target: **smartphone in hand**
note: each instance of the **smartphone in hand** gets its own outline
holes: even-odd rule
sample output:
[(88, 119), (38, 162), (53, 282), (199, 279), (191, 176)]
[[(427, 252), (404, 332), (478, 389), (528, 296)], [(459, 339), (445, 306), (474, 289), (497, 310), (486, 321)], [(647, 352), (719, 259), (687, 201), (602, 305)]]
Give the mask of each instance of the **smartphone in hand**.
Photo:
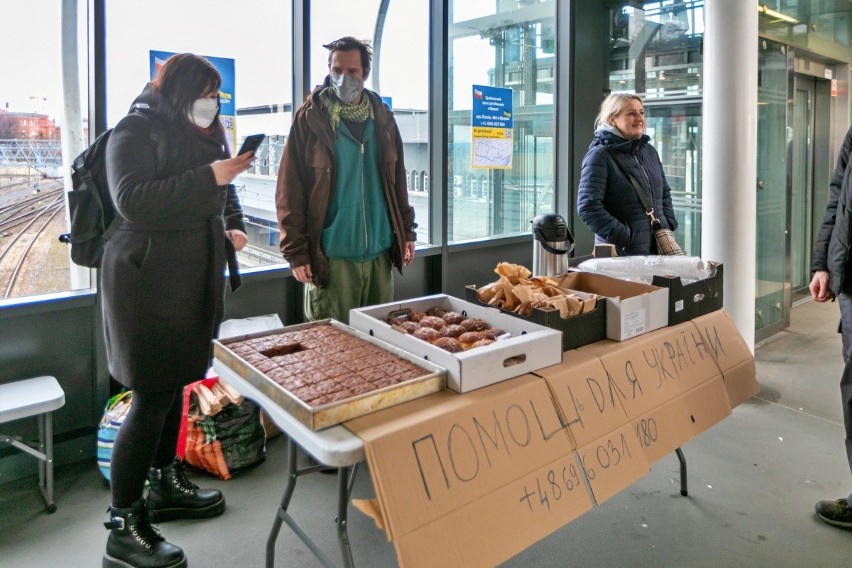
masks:
[(250, 152), (253, 156), (265, 138), (265, 134), (253, 134), (248, 136), (244, 139), (243, 143), (238, 152), (237, 156), (245, 154), (246, 152)]

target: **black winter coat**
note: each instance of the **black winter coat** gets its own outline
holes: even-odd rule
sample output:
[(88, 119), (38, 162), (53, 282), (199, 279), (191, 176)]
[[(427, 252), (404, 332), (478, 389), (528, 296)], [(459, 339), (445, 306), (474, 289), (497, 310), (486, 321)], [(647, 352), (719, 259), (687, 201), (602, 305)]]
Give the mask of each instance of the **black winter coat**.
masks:
[(113, 377), (128, 388), (158, 391), (174, 390), (204, 377), (211, 361), (211, 344), (223, 317), (226, 247), (233, 247), (225, 233), (225, 229), (246, 229), (234, 186), (217, 186), (210, 163), (229, 156), (223, 141), (196, 130), (187, 123), (166, 122), (159, 108), (159, 94), (148, 85), (126, 116), (114, 128), (107, 146), (107, 174), (111, 194), (119, 216), (117, 228), (105, 247), (100, 286), (109, 369)]
[(849, 294), (852, 290), (852, 280), (848, 277), (852, 266), (849, 262), (849, 251), (852, 239), (852, 181), (850, 177), (852, 170), (849, 159), (852, 152), (852, 127), (849, 128), (841, 148), (830, 184), (830, 192), (828, 204), (814, 246), (811, 267), (811, 271), (826, 270), (830, 273), (829, 288), (836, 297), (842, 292)]
[(647, 134), (636, 140), (626, 140), (614, 133), (606, 130), (598, 130), (583, 160), (577, 200), (577, 210), (580, 217), (596, 235), (595, 244), (608, 243), (616, 245), (618, 256), (658, 254), (649, 219), (633, 185), (610, 155), (610, 151), (624, 153), (632, 175), (648, 193), (653, 209), (663, 228), (676, 230), (678, 225), (675, 218), (670, 189), (665, 177), (660, 159), (655, 149), (649, 143)]

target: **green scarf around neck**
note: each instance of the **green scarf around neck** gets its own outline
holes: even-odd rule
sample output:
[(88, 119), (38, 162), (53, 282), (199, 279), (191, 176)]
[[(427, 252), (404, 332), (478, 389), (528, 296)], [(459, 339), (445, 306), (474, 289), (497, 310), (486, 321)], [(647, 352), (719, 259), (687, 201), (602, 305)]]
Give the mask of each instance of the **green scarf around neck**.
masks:
[(365, 122), (372, 114), (372, 107), (367, 94), (362, 92), (360, 104), (347, 104), (342, 102), (336, 97), (331, 94), (330, 88), (326, 88), (319, 93), (320, 101), (329, 114), (331, 122), (332, 129), (336, 132), (339, 122), (341, 118), (355, 122)]

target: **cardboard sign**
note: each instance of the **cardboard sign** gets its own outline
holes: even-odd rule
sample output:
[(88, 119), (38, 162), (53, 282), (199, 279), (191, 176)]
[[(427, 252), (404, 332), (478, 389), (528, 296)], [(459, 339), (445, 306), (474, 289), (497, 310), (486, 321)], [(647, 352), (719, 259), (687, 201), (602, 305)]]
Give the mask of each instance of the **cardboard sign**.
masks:
[(472, 568), (496, 566), (593, 508), (593, 503), (576, 456), (574, 452), (503, 486), (494, 493), (452, 512), (445, 518), (425, 526), (401, 538), (397, 547), (400, 566), (415, 566)]
[(601, 356), (601, 362), (610, 376), (613, 392), (621, 401), (628, 417), (632, 420), (643, 415), (719, 374), (719, 370), (714, 360), (704, 346), (704, 340), (692, 323), (688, 322), (674, 327), (665, 328), (655, 333), (639, 337), (608, 351)]
[[(542, 493), (552, 478), (566, 486), (561, 477), (574, 448), (567, 426), (563, 423), (544, 380), (531, 374), (462, 396), (440, 393), (347, 422), (346, 426), (365, 440), (365, 449), (388, 535), (395, 542), (400, 560), (418, 557), (410, 554), (409, 545), (417, 549), (421, 535), (452, 532), (460, 543), (460, 548), (446, 552), (450, 558), (465, 558), (465, 548), (470, 546), (468, 536), (460, 540), (462, 520), (475, 513), (482, 535), (477, 532), (469, 538), (487, 540), (495, 558), (506, 559), (557, 528), (555, 521), (530, 522), (529, 530), (524, 532), (499, 520), (480, 517), (482, 511), (498, 511), (512, 519), (529, 516), (532, 502), (538, 503), (534, 509), (544, 520), (556, 516), (560, 522), (584, 510), (583, 491), (574, 491), (571, 498), (557, 508), (559, 514), (553, 515), (540, 501), (545, 499), (555, 506), (555, 495)], [(431, 555), (418, 560), (435, 566)]]
[(568, 426), (575, 442), (579, 446), (583, 446), (628, 423), (628, 419), (618, 394), (618, 387), (607, 372), (598, 356), (591, 353), (578, 351), (568, 351), (563, 354), (563, 363), (534, 372), (545, 378), (556, 400), (565, 422)]
[(643, 451), (633, 433), (630, 425), (626, 424), (618, 429), (585, 446), (581, 447), (578, 452), (597, 504), (601, 504), (642, 477), (650, 471), (650, 467)]
[(725, 310), (721, 310), (699, 317), (692, 321), (701, 334), (707, 349), (717, 362), (723, 376), (731, 408), (735, 407), (759, 393), (760, 387), (756, 380), (756, 369), (753, 355), (730, 317)]
[(726, 391), (721, 376), (717, 376), (669, 402), (658, 407), (631, 422), (635, 436), (649, 463), (654, 463), (731, 414)]

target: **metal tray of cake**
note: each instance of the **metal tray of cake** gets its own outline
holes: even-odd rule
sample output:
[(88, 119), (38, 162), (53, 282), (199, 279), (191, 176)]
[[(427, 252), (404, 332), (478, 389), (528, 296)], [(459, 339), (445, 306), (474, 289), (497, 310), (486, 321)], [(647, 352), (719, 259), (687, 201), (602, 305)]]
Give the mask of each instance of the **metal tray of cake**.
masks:
[[(446, 369), (417, 357), (399, 348), (345, 325), (335, 320), (320, 320), (261, 332), (213, 340), (213, 356), (243, 378), (299, 421), (315, 431), (385, 408), (439, 391), (446, 387)], [(234, 352), (230, 346), (246, 345), (249, 340), (278, 339), (284, 334), (290, 334), (323, 325), (335, 328), (358, 340), (378, 348), (421, 369), (423, 374), (392, 385), (379, 387), (344, 399), (312, 406), (305, 402), (269, 376), (257, 367), (261, 362), (250, 362), (244, 357), (253, 358)]]

